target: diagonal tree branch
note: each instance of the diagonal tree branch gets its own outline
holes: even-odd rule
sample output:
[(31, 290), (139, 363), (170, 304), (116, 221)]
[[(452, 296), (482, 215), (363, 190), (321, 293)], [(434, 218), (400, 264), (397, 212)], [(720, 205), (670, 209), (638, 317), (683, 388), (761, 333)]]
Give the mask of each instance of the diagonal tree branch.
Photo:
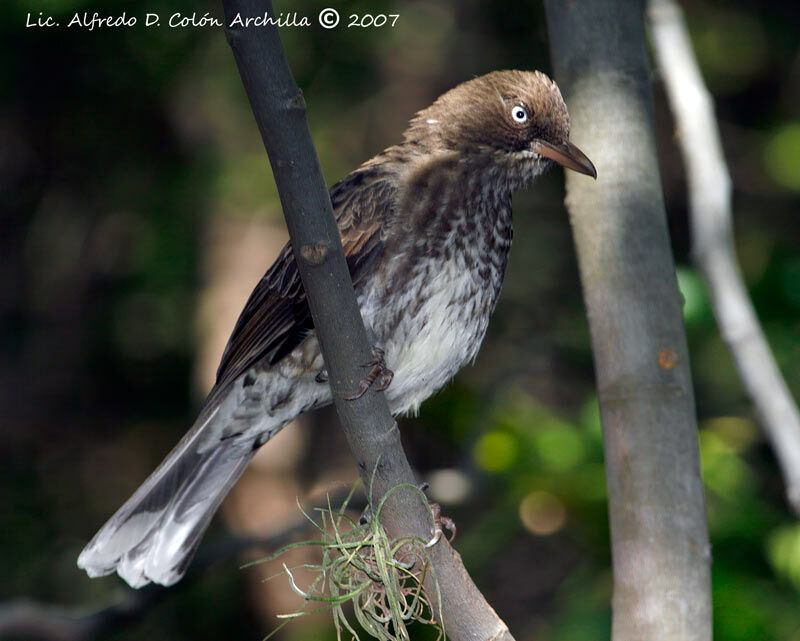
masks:
[(722, 335), (733, 357), (741, 379), (753, 403), (783, 474), (788, 500), (795, 513), (800, 515), (800, 413), (773, 357), (744, 284), (734, 249), (731, 198), (731, 182), (725, 161), (711, 97), (703, 82), (679, 6), (671, 0), (650, 0), (648, 10), (655, 56), (675, 119), (679, 143), (686, 168), (689, 195), (694, 258), (708, 287), (715, 316)]
[(549, 0), (545, 3), (556, 80), (566, 96), (572, 120), (572, 138), (596, 163), (599, 179), (594, 183), (567, 175), (567, 203), (574, 236), (590, 328), (603, 430), (609, 497), (614, 583), (612, 637), (615, 641), (707, 641), (711, 639), (710, 558), (700, 469), (693, 393), (681, 306), (668, 235), (656, 153), (652, 103), (646, 54), (642, 0), (587, 0), (581, 3)]
[[(330, 379), (335, 405), (365, 486), (370, 488), (374, 504), (398, 485), (417, 483), (401, 446), (399, 432), (382, 393), (369, 392), (353, 402), (343, 399), (354, 392), (364, 372), (360, 365), (370, 360), (371, 349), (358, 308), (326, 186), (309, 131), (303, 96), (292, 77), (275, 24), (264, 27), (231, 26), (235, 16), (254, 17), (268, 13), (274, 18), (271, 2), (264, 0), (223, 0), (228, 37), (272, 167), (295, 255)], [(436, 616), (440, 611), (447, 634), (453, 639), (512, 639), (507, 628), (478, 591), (457, 555), (444, 539), (430, 549), (441, 598), (439, 604), (432, 576), (426, 580), (425, 591)], [(431, 535), (430, 510), (415, 490), (394, 491), (382, 512), (382, 523), (391, 537), (412, 535), (427, 541)]]

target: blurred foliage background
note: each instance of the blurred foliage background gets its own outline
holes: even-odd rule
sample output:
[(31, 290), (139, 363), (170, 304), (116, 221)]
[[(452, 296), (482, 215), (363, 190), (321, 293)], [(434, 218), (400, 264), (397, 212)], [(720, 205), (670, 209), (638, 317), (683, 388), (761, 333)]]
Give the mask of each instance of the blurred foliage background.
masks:
[[(217, 2), (132, 0), (116, 5), (90, 0), (4, 0), (0, 9), (0, 443), (0, 601), (23, 597), (69, 606), (99, 607), (122, 598), (128, 588), (115, 576), (91, 582), (74, 564), (82, 545), (151, 470), (190, 424), (243, 300), (286, 240), (275, 188), (240, 80), (221, 28), (144, 28), (145, 13), (223, 16)], [(591, 353), (563, 196), (563, 174), (556, 170), (515, 201), (515, 241), (503, 294), (478, 362), (401, 426), (411, 460), (460, 529), (456, 545), (489, 600), (520, 640), (579, 641), (609, 638), (611, 583), (601, 432), (594, 393)], [(309, 16), (312, 27), (281, 30), (289, 59), (309, 106), (309, 122), (330, 184), (399, 138), (410, 115), (459, 82), (497, 68), (550, 68), (542, 4), (465, 1), (343, 3), (276, 0), (276, 11)], [(701, 68), (714, 96), (735, 189), (736, 240), (743, 271), (773, 350), (796, 398), (800, 393), (800, 4), (692, 0), (684, 3)], [(653, 77), (664, 186), (693, 363), (712, 550), (716, 640), (775, 639), (800, 641), (800, 526), (787, 509), (780, 479), (710, 312), (706, 291), (690, 261), (684, 177), (661, 87)], [(296, 495), (305, 502), (356, 477), (333, 413), (325, 411), (287, 429), (260, 455), (230, 497), (206, 542), (233, 532), (279, 532), (297, 519)], [(238, 568), (244, 559), (230, 558), (178, 589), (165, 591), (145, 616), (109, 632), (106, 639), (259, 639), (275, 627), (274, 615), (299, 605), (285, 583), (261, 583), (266, 570)], [(65, 28), (74, 13), (138, 16), (138, 26), (126, 28)], [(315, 617), (283, 629), (282, 639), (333, 638), (329, 620)], [(396, 27), (348, 29), (346, 15), (399, 13)], [(332, 3), (344, 17), (336, 30), (317, 27), (316, 13)], [(25, 28), (41, 11), (63, 24), (57, 28)]]

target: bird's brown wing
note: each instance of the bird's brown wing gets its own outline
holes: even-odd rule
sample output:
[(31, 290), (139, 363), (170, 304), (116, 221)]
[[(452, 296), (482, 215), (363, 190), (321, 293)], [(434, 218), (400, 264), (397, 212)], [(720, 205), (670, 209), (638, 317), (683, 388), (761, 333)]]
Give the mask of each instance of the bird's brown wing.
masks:
[[(223, 389), (259, 362), (267, 366), (274, 365), (301, 343), (314, 327), (304, 290), (291, 248), (288, 243), (251, 294), (236, 324), (222, 357), (217, 373), (216, 390)], [(391, 212), (395, 189), (384, 175), (380, 175), (372, 168), (364, 168), (350, 174), (329, 190), (351, 276), (355, 286), (368, 275), (384, 251), (384, 242), (381, 234), (382, 222)]]

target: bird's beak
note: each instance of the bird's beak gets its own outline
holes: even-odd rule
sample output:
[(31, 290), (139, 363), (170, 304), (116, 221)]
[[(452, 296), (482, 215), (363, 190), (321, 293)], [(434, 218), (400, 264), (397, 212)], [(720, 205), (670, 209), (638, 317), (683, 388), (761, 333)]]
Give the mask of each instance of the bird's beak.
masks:
[(558, 144), (553, 144), (541, 139), (537, 139), (532, 144), (532, 150), (540, 155), (550, 159), (563, 166), (596, 179), (598, 174), (593, 164), (585, 154), (568, 140)]

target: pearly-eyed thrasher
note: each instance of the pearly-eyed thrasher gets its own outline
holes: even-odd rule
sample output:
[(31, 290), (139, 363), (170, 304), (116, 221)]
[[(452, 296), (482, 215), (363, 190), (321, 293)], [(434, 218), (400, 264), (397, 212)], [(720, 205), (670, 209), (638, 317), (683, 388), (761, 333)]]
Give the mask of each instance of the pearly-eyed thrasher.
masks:
[[(499, 71), (462, 83), (413, 117), (401, 143), (384, 150), (330, 188), (330, 195), (362, 316), (384, 364), (380, 379), (393, 414), (414, 411), (477, 354), (501, 288), (512, 234), (511, 196), (555, 163), (596, 178), (596, 171), (589, 159), (569, 141), (569, 116), (557, 85), (541, 72)], [(81, 553), (77, 564), (94, 577), (117, 571), (131, 586), (140, 587), (152, 581), (169, 586), (181, 578), (212, 516), (255, 452), (286, 424), (305, 411), (333, 402), (312, 320), (291, 248), (287, 246), (257, 285), (236, 324), (221, 361), (216, 382), (192, 428), (131, 498), (110, 518)], [(363, 393), (375, 375), (353, 394)]]

